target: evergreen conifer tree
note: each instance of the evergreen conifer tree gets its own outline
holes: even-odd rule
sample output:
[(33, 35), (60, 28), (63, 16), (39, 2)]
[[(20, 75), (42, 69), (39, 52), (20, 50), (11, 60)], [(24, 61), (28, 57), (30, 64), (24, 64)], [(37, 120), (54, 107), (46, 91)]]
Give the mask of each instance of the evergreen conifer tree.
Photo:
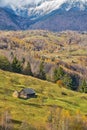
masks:
[(21, 73), (22, 71), (22, 65), (20, 61), (15, 57), (14, 58), (11, 65), (12, 67), (12, 71), (17, 73)]
[(45, 80), (46, 80), (46, 74), (44, 68), (44, 63), (43, 60), (40, 64), (39, 69), (39, 78)]

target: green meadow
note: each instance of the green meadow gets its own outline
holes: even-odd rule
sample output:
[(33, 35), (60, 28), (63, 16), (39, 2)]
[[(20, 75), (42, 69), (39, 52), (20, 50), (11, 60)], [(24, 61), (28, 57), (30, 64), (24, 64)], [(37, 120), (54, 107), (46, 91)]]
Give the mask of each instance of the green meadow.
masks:
[[(67, 110), (69, 110), (71, 114), (75, 114), (78, 109), (83, 115), (87, 115), (87, 94), (85, 94), (65, 89), (67, 88), (60, 87), (56, 84), (50, 82), (44, 81), (35, 78), (29, 77), (31, 76), (26, 76), (14, 73), (4, 71), (0, 70), (0, 118), (1, 120), (2, 113), (7, 110), (11, 113), (12, 119), (14, 123), (14, 127), (17, 128), (19, 128), (21, 124), (21, 122), (26, 121), (30, 124), (31, 124), (38, 127), (40, 125), (44, 126), (45, 124), (46, 126), (48, 115), (49, 117), (50, 110), (51, 108), (57, 106), (55, 107), (61, 108)], [(35, 90), (36, 94), (36, 98), (31, 98), (26, 100), (18, 98), (13, 97), (12, 95), (15, 90), (19, 91), (23, 88), (32, 88)]]

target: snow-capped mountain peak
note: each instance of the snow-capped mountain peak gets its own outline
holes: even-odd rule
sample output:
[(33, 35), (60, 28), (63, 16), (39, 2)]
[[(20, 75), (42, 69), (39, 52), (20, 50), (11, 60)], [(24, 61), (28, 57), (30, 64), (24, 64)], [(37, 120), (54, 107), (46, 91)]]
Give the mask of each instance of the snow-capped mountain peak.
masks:
[[(13, 10), (15, 14), (23, 17), (30, 17), (32, 19), (36, 19), (40, 17), (48, 14), (55, 10), (59, 9), (64, 8), (65, 11), (68, 11), (73, 8), (78, 8), (80, 10), (85, 10), (85, 9), (87, 6), (87, 0), (12, 0), (14, 1), (10, 0), (3, 0), (2, 4), (0, 5), (7, 6)], [(6, 3), (3, 1), (7, 1)], [(66, 5), (65, 7), (62, 5)]]
[(32, 1), (28, 0), (22, 1), (24, 0), (18, 0), (20, 1), (16, 4), (13, 2), (7, 4), (14, 10), (14, 12), (18, 15), (20, 15), (24, 17), (28, 16), (31, 17), (35, 17), (36, 18), (42, 16), (51, 12), (54, 10), (58, 9), (66, 0), (36, 0)]
[(72, 30), (87, 31), (87, 0), (0, 0), (0, 29), (16, 30), (23, 29), (23, 30), (28, 29), (44, 29), (53, 31)]

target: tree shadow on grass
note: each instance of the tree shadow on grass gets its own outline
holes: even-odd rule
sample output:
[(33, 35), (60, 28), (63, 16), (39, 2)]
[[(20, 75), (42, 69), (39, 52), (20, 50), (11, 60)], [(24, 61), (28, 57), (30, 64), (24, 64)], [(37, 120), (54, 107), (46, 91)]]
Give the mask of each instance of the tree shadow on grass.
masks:
[[(21, 125), (22, 122), (17, 120), (11, 119), (11, 124), (12, 122), (13, 126), (16, 124)], [(18, 128), (14, 128), (10, 129), (10, 126), (8, 130), (16, 130), (20, 130)], [(2, 126), (0, 126), (0, 130), (5, 130), (6, 129), (7, 130), (7, 129)]]
[(63, 102), (67, 103), (71, 105), (80, 106), (75, 102), (69, 101), (62, 99), (57, 99)]
[(11, 120), (13, 124), (21, 124), (23, 122), (13, 119)]
[(43, 107), (39, 104), (31, 103), (24, 103), (22, 104), (27, 105), (38, 108), (42, 108)]
[(47, 107), (56, 108), (61, 108), (62, 109), (64, 107), (57, 105), (46, 105)]

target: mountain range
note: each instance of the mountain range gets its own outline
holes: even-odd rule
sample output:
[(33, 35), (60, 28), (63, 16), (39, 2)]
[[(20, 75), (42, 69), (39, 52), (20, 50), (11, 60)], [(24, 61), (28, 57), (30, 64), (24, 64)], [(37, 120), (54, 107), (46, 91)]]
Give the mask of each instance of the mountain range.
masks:
[(0, 3), (0, 29), (3, 30), (18, 30), (37, 29), (42, 29), (54, 31), (71, 30), (83, 31), (87, 31), (87, 0), (33, 0), (35, 1), (29, 0), (24, 0), (26, 1), (21, 0), (17, 1), (17, 0), (12, 1), (10, 0), (1, 0)]

